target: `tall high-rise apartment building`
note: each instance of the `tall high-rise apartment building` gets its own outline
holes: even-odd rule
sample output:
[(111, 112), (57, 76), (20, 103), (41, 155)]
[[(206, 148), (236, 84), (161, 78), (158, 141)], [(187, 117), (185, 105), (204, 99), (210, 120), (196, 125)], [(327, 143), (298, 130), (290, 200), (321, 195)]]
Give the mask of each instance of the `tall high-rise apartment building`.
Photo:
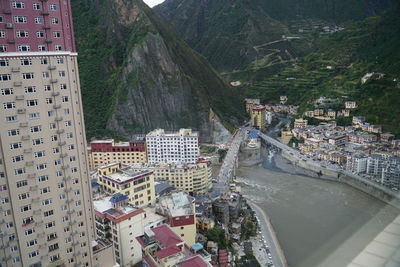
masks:
[(146, 143), (149, 163), (196, 163), (198, 159), (199, 155), (199, 140), (198, 133), (194, 132), (190, 129), (181, 129), (177, 132), (167, 133), (162, 129), (158, 129), (151, 132), (146, 135)]
[(0, 266), (97, 266), (92, 260), (92, 242), (95, 232), (88, 171), (84, 123), (77, 62), (77, 54), (75, 49), (70, 0), (23, 0), (19, 1), (1, 0), (0, 7), (0, 140)]

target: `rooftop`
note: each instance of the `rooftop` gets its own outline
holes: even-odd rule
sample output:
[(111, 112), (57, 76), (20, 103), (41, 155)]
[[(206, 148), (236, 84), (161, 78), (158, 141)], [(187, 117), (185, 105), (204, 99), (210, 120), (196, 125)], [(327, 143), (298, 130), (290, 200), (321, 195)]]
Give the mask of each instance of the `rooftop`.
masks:
[(115, 207), (113, 204), (117, 202), (114, 200), (120, 196), (116, 196), (112, 195), (114, 196), (109, 196), (98, 199), (93, 201), (93, 203), (95, 211), (96, 211), (109, 217), (112, 219), (119, 219), (127, 215), (131, 215), (133, 216), (135, 215), (143, 212), (143, 210), (141, 209), (136, 208), (128, 204), (121, 206)]
[(179, 216), (190, 215), (194, 214), (194, 210), (193, 206), (194, 198), (190, 196), (186, 193), (181, 191), (177, 192), (173, 192), (169, 194), (163, 196), (159, 198), (159, 201), (157, 205), (157, 209), (161, 211), (162, 215), (167, 213), (171, 216), (174, 217)]
[(150, 175), (154, 172), (147, 170), (135, 170), (129, 167), (122, 169), (119, 171), (105, 176), (105, 177), (114, 182), (119, 183), (129, 182), (130, 181), (141, 177)]
[(193, 130), (191, 129), (186, 129), (182, 128), (177, 132), (166, 131), (163, 129), (156, 129), (150, 132), (145, 136), (148, 137), (152, 137), (159, 136), (168, 137), (187, 136), (198, 137), (198, 132), (191, 131)]
[(206, 262), (205, 262), (203, 258), (200, 256), (197, 255), (193, 257), (179, 263), (178, 266), (179, 267), (202, 267), (211, 266)]

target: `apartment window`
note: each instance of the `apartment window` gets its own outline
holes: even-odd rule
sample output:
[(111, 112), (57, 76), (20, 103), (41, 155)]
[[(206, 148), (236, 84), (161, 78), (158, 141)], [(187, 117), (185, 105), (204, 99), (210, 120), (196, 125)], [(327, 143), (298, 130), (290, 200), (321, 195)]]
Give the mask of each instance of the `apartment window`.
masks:
[(45, 36), (44, 32), (42, 31), (37, 31), (36, 33), (36, 37), (39, 38), (44, 38)]
[(72, 239), (71, 237), (67, 237), (66, 239), (65, 237), (65, 243), (69, 243), (73, 240)]
[(50, 77), (49, 72), (43, 72), (42, 75), (43, 78), (49, 78)]
[(49, 125), (49, 129), (56, 129), (56, 124), (54, 123), (50, 123)]
[(69, 102), (69, 97), (67, 96), (62, 96), (62, 102)]
[(32, 216), (28, 216), (30, 217), (27, 217), (22, 220), (23, 226), (25, 226), (33, 222), (34, 222), (34, 220)]
[(49, 85), (44, 85), (44, 91), (51, 91), (51, 86)]
[(57, 147), (58, 148), (53, 148), (53, 153), (55, 154), (60, 152), (59, 148)]
[(36, 132), (40, 132), (42, 129), (40, 125), (38, 125), (30, 127), (30, 132), (32, 133)]
[(46, 46), (44, 45), (38, 45), (38, 50), (41, 51), (46, 51)]
[(25, 16), (14, 16), (14, 22), (17, 23), (26, 23), (27, 21), (27, 17)]
[(76, 195), (80, 195), (80, 190), (78, 189), (74, 191), (75, 196)]
[(54, 116), (55, 112), (54, 114), (54, 111), (48, 111), (47, 114), (48, 112), (48, 117), (50, 117)]
[(5, 36), (5, 32), (2, 30), (0, 30), (0, 38), (4, 38)]
[(68, 150), (74, 150), (74, 145), (72, 144), (70, 145), (68, 145)]
[(48, 64), (48, 62), (47, 58), (42, 58), (41, 60), (40, 58), (40, 62), (43, 66), (44, 65)]
[(66, 195), (64, 194), (60, 194), (59, 197), (60, 200), (62, 200), (66, 198)]
[(40, 114), (37, 112), (35, 113), (28, 114), (28, 119), (31, 120), (39, 119), (40, 118)]
[(55, 45), (55, 50), (57, 51), (61, 51), (62, 50), (62, 46), (60, 45)]
[(62, 171), (57, 171), (56, 174), (57, 177), (62, 177), (63, 175)]
[(57, 5), (55, 4), (50, 4), (50, 10), (54, 11), (57, 10)]
[(19, 38), (28, 38), (29, 36), (29, 35), (28, 31), (22, 30), (17, 30), (16, 32), (16, 36)]
[(34, 86), (26, 86), (28, 87), (24, 87), (25, 93), (35, 93), (36, 91), (36, 87)]
[(43, 22), (43, 18), (41, 17), (35, 17), (34, 22), (35, 20), (35, 24), (42, 24)]
[(57, 141), (58, 140), (58, 136), (57, 135), (53, 135), (52, 137), (51, 135), (51, 141)]
[(66, 134), (66, 138), (69, 138), (67, 139), (72, 138), (73, 138), (73, 134), (74, 133), (70, 132)]
[(65, 126), (68, 126), (66, 127), (72, 126), (72, 122), (69, 120), (70, 121), (65, 121)]
[(70, 158), (70, 162), (72, 162), (76, 161), (76, 156), (71, 156)]
[(69, 217), (67, 216), (63, 216), (62, 219), (63, 222), (65, 222), (69, 221)]
[(68, 206), (66, 205), (62, 205), (61, 207), (61, 211), (65, 211), (68, 210)]
[(34, 152), (34, 157), (36, 158), (40, 158), (45, 156), (45, 151), (37, 151), (39, 152)]
[(23, 200), (29, 198), (30, 195), (28, 191), (27, 193), (23, 193), (18, 195), (19, 200)]
[(67, 89), (67, 85), (65, 84), (60, 84), (60, 89), (63, 90)]
[(43, 140), (43, 138), (37, 138), (39, 139), (34, 139), (33, 138), (32, 143), (35, 147), (35, 145), (39, 145), (44, 143)]
[(33, 3), (33, 9), (36, 10), (40, 10), (41, 8), (41, 7), (40, 3)]
[(8, 136), (18, 136), (20, 132), (19, 129), (11, 129), (13, 130), (8, 130)]
[(34, 251), (28, 254), (29, 259), (30, 258), (31, 258), (35, 257), (39, 255), (39, 251)]
[(40, 194), (45, 194), (50, 192), (50, 187), (47, 187), (40, 189)]
[(11, 80), (11, 75), (9, 74), (0, 74), (0, 81), (7, 81)]
[(47, 164), (45, 163), (40, 163), (42, 164), (38, 164), (36, 167), (37, 170), (43, 170), (47, 168)]
[(30, 204), (26, 205), (25, 205), (20, 208), (21, 212), (25, 212), (31, 210), (32, 209)]
[(11, 88), (4, 88), (6, 89), (1, 89), (1, 95), (12, 95), (13, 93), (13, 89)]
[(59, 71), (59, 77), (65, 77), (65, 71)]
[(64, 109), (64, 115), (66, 115), (70, 114), (70, 110), (67, 108), (68, 109)]
[(17, 156), (13, 156), (12, 158), (12, 162), (18, 162), (23, 161), (24, 158), (23, 155), (19, 155)]
[(80, 181), (76, 178), (75, 178), (73, 179), (72, 180), (72, 184), (78, 184), (79, 182)]
[(36, 99), (32, 99), (34, 100), (28, 100), (26, 101), (27, 103), (28, 108), (30, 106), (37, 106), (38, 104), (38, 100)]
[(34, 73), (23, 73), (22, 78), (25, 79), (34, 79)]
[(51, 18), (51, 23), (54, 24), (58, 24), (59, 23), (59, 19), (55, 17)]
[[(61, 37), (61, 33), (57, 31), (55, 32), (53, 32), (53, 37), (56, 38), (60, 38)], [(57, 64), (61, 64), (63, 63), (59, 63)]]
[(76, 173), (78, 171), (76, 167), (72, 168), (71, 167), (71, 172), (74, 173)]
[(16, 182), (16, 187), (19, 188), (25, 186), (29, 185), (28, 184), (27, 180), (24, 180)]
[(17, 149), (22, 147), (22, 143), (21, 142), (17, 142), (15, 143), (11, 143), (10, 145), (10, 149)]
[(18, 9), (24, 9), (25, 7), (25, 3), (21, 1), (14, 1), (16, 2), (12, 2), (12, 7)]
[(76, 207), (77, 206), (80, 206), (81, 204), (81, 200), (79, 200), (75, 202)]
[(11, 123), (12, 122), (16, 122), (18, 119), (16, 115), (12, 116), (6, 116), (6, 122)]
[(18, 51), (23, 52), (30, 51), (30, 46), (28, 45), (18, 45)]
[[(64, 183), (58, 183), (57, 185), (59, 189), (64, 188)], [(62, 176), (62, 175), (61, 174), (61, 176)]]
[(61, 164), (61, 160), (60, 159), (56, 159), (54, 162), (54, 163), (56, 166)]
[(50, 198), (48, 199), (46, 199), (42, 201), (42, 205), (44, 206), (48, 205), (52, 203), (52, 199)]
[(51, 222), (49, 222), (45, 224), (45, 227), (46, 229), (51, 228), (55, 226), (55, 222), (53, 221)]
[(48, 175), (41, 175), (43, 176), (39, 176), (38, 179), (39, 182), (44, 182), (48, 181), (49, 177), (48, 179)]
[(0, 59), (0, 67), (5, 66), (9, 66), (9, 61), (6, 59)]
[(0, 45), (0, 52), (7, 52), (7, 45)]
[(6, 109), (12, 109), (16, 107), (15, 102), (5, 102), (7, 103), (3, 103), (3, 108)]
[(35, 233), (35, 229), (33, 228), (31, 229), (29, 229), (25, 230), (25, 235), (27, 236), (32, 234)]

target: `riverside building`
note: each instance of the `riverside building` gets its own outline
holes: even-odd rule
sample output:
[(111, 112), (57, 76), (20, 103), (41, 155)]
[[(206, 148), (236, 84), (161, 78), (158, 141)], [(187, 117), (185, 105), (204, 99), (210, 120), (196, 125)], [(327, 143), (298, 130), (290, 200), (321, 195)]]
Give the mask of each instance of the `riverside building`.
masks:
[[(78, 71), (77, 54), (75, 46), (70, 1), (66, 0), (32, 1), (11, 1), (5, 0), (0, 2), (1, 15), (0, 46), (0, 186), (1, 211), (0, 222), (0, 258), (1, 266), (98, 266), (93, 257), (92, 242), (95, 238), (94, 224), (89, 175), (81, 94)], [(97, 243), (93, 248), (108, 248)]]
[(145, 135), (141, 136), (136, 136), (133, 141), (127, 142), (116, 142), (112, 139), (106, 140), (97, 140), (90, 142), (90, 146), (88, 148), (89, 163), (89, 167), (91, 170), (96, 168), (100, 166), (106, 165), (114, 162), (118, 162), (129, 165), (136, 163), (143, 163), (147, 162), (147, 156), (145, 140)]
[(266, 125), (266, 110), (265, 106), (261, 105), (254, 105), (251, 109), (250, 116), (251, 114), (251, 125), (255, 128), (261, 130), (261, 131), (265, 129)]
[(158, 129), (151, 132), (146, 135), (146, 143), (149, 163), (196, 163), (199, 156), (199, 137), (197, 132), (194, 132), (190, 129), (180, 129), (179, 132), (172, 132), (170, 133), (166, 132), (162, 129)]

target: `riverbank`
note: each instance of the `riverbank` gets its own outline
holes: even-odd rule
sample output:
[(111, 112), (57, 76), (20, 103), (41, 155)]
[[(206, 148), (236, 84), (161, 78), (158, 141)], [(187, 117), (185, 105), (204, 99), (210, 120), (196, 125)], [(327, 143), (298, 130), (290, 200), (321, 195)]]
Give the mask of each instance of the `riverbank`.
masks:
[[(266, 212), (263, 211), (262, 208), (255, 203), (250, 201), (247, 201), (252, 209), (257, 215), (262, 233), (263, 239), (268, 243), (272, 258), (274, 266), (279, 266), (286, 267), (288, 266), (286, 260), (283, 249), (282, 249), (278, 239), (276, 233)], [(256, 253), (255, 254), (260, 263), (263, 260), (259, 260)]]

